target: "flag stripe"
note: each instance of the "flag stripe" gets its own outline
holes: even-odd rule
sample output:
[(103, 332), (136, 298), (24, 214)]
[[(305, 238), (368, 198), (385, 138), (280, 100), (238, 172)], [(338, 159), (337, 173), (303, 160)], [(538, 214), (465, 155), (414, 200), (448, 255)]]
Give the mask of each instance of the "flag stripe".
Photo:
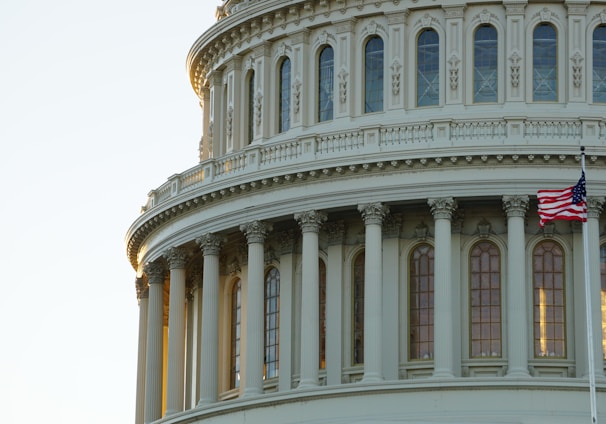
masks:
[(586, 222), (587, 216), (585, 177), (583, 171), (581, 177), (575, 186), (568, 187), (561, 190), (548, 189), (538, 190), (537, 197), (539, 202), (538, 209), (540, 220), (539, 224), (542, 228), (548, 222), (554, 220), (576, 220)]

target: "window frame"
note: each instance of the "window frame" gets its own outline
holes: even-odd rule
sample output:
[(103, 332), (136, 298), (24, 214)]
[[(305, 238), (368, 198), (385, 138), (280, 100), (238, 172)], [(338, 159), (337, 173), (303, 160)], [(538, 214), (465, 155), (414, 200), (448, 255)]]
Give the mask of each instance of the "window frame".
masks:
[[(412, 247), (408, 256), (407, 290), (408, 294), (408, 324), (407, 328), (408, 346), (407, 359), (411, 362), (424, 362), (433, 360), (435, 352), (435, 335), (434, 324), (435, 314), (434, 310), (435, 304), (435, 247), (431, 244), (427, 242), (417, 243)], [(427, 352), (422, 354), (423, 349), (421, 345), (422, 342), (418, 342), (419, 346), (419, 350), (418, 357), (413, 356), (413, 347), (416, 351), (415, 342), (413, 342), (414, 333), (414, 327), (421, 328), (421, 323), (413, 327), (413, 322), (421, 320), (414, 319), (413, 315), (416, 310), (421, 310), (421, 307), (413, 308), (413, 275), (414, 268), (413, 263), (415, 253), (422, 248), (429, 248), (431, 253), (429, 259), (434, 266), (429, 265), (427, 277), (429, 286), (427, 291), (431, 305), (426, 308), (430, 323), (426, 325), (430, 334), (427, 342)], [(419, 287), (414, 293), (421, 293), (420, 286)], [(415, 274), (419, 278), (418, 274)]]

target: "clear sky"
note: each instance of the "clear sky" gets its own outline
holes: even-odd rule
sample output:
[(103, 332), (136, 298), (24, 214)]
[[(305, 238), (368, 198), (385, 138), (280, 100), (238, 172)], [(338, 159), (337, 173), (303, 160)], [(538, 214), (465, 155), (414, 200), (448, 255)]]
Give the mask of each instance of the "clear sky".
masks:
[(95, 1), (73, 0), (1, 0), (0, 9), (0, 299), (0, 422), (9, 424), (51, 422), (66, 424), (134, 423), (138, 314), (134, 282), (135, 274), (125, 255), (124, 235), (145, 202), (148, 191), (163, 184), (169, 176), (195, 166), (201, 129), (201, 111), (185, 70), (187, 52), (196, 39), (213, 24), (217, 0), (117, 0)]

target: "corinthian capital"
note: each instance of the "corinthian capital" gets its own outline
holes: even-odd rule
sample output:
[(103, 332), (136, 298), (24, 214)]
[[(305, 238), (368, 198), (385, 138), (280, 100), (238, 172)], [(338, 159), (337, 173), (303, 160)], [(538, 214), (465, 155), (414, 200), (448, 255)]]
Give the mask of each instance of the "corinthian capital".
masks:
[(320, 229), (323, 224), (327, 219), (327, 215), (321, 212), (315, 210), (305, 211), (307, 212), (297, 213), (294, 215), (294, 219), (298, 222), (301, 228), (302, 232), (311, 232), (318, 233)]
[(529, 203), (529, 197), (526, 195), (505, 195), (502, 199), (503, 205), (503, 209), (506, 213), (508, 217), (524, 217), (528, 209)]
[(166, 250), (163, 255), (169, 264), (170, 269), (185, 269), (186, 265), (189, 254), (187, 250), (180, 248), (173, 247)]
[(431, 212), (435, 219), (446, 219), (451, 220), (454, 212), (457, 208), (457, 204), (455, 200), (451, 197), (447, 197), (443, 198), (432, 198), (428, 199), (428, 204), (431, 208)]
[(370, 203), (368, 204), (362, 204), (358, 206), (358, 209), (361, 214), (364, 221), (365, 225), (369, 225), (374, 224), (382, 225), (384, 218), (389, 214), (389, 208), (385, 205), (381, 203)]
[(149, 284), (163, 284), (165, 279), (166, 271), (164, 265), (160, 263), (156, 262), (148, 263), (144, 266), (144, 272), (147, 276)]
[(604, 197), (598, 197), (592, 196), (587, 198), (587, 214), (588, 218), (594, 218), (599, 219), (603, 208), (604, 203), (606, 200)]
[(148, 285), (146, 279), (142, 277), (140, 277), (136, 279), (135, 284), (137, 294), (137, 298), (139, 301), (144, 298), (148, 298), (149, 293), (148, 289)]
[(240, 229), (245, 235), (249, 244), (254, 243), (263, 243), (267, 235), (273, 228), (272, 224), (259, 221), (255, 221), (248, 223), (240, 225)]
[(202, 250), (204, 255), (219, 255), (220, 253), (223, 242), (223, 238), (213, 233), (207, 233), (196, 239), (196, 243), (199, 245)]

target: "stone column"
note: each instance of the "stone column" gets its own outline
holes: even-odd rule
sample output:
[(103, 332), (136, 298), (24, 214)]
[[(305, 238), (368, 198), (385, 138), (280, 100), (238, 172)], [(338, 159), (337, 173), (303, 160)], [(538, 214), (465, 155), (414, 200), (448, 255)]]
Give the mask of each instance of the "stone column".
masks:
[(382, 302), (383, 288), (382, 265), (382, 223), (389, 210), (386, 206), (380, 203), (372, 203), (358, 206), (365, 224), (365, 264), (364, 287), (364, 371), (363, 382), (375, 382), (383, 380), (382, 365)]
[(302, 248), (303, 252), (302, 259), (302, 268), (301, 349), (301, 367), (299, 388), (311, 387), (319, 385), (319, 261), (318, 235), (320, 228), (327, 218), (325, 214), (314, 210), (295, 214), (294, 218), (298, 221), (302, 231)]
[(204, 405), (216, 402), (218, 397), (218, 355), (219, 333), (218, 323), (219, 319), (218, 309), (219, 305), (219, 256), (223, 238), (209, 232), (196, 240), (203, 252), (204, 260), (202, 294), (202, 339), (200, 359), (200, 398), (198, 406)]
[(186, 250), (174, 247), (167, 250), (164, 255), (170, 267), (170, 285), (169, 306), (168, 365), (166, 411), (165, 417), (184, 410), (184, 382), (185, 360), (185, 307), (186, 265), (188, 254)]
[(400, 328), (399, 312), (400, 274), (401, 269), (400, 265), (399, 238), (402, 221), (402, 216), (399, 214), (390, 214), (383, 223), (383, 240), (382, 244), (383, 252), (383, 302), (382, 306), (383, 314), (382, 328), (383, 332), (382, 336), (383, 354), (383, 377), (387, 380), (399, 380), (399, 350)]
[(146, 358), (147, 325), (148, 307), (148, 298), (149, 294), (147, 282), (142, 276), (136, 279), (137, 298), (139, 305), (139, 318), (138, 341), (137, 379), (136, 392), (136, 401), (135, 424), (143, 424), (144, 420), (145, 402), (145, 380)]
[(528, 366), (528, 328), (529, 324), (527, 308), (527, 296), (528, 291), (526, 281), (526, 255), (524, 225), (525, 215), (528, 208), (529, 198), (525, 195), (508, 195), (503, 197), (503, 208), (507, 215), (508, 246), (507, 259), (507, 290), (506, 294), (507, 316), (507, 327), (508, 366), (507, 377), (529, 377)]
[(194, 401), (192, 399), (195, 392), (195, 388), (192, 382), (195, 377), (194, 372), (194, 358), (196, 337), (194, 331), (195, 328), (194, 323), (195, 316), (194, 303), (195, 298), (194, 293), (195, 289), (188, 284), (186, 288), (186, 334), (185, 377), (185, 410), (192, 409)]
[[(602, 344), (602, 322), (601, 299), (600, 251), (600, 237), (599, 220), (605, 200), (605, 197), (587, 197), (587, 233), (588, 238), (587, 242), (590, 273), (590, 283), (591, 315), (590, 319), (593, 342), (593, 356), (595, 376), (596, 380), (604, 380), (604, 356)], [(586, 375), (589, 376), (589, 370), (587, 369)], [(586, 340), (586, 337), (581, 337), (582, 340)]]
[(254, 221), (249, 223), (241, 225), (240, 230), (246, 235), (248, 246), (248, 279), (246, 287), (247, 304), (246, 313), (246, 351), (244, 377), (244, 387), (243, 398), (263, 394), (264, 337), (264, 242), (268, 232), (273, 228), (270, 224), (259, 221)]
[(326, 272), (326, 345), (325, 353), (326, 357), (326, 378), (328, 386), (342, 384), (343, 356), (343, 334), (342, 330), (343, 320), (343, 297), (344, 251), (345, 225), (343, 221), (327, 222), (325, 228), (328, 240), (327, 257), (328, 261)]
[(147, 331), (146, 354), (145, 399), (144, 423), (148, 424), (161, 418), (162, 412), (163, 336), (163, 287), (166, 272), (164, 266), (159, 263), (150, 263), (145, 265), (144, 271), (147, 276), (149, 284), (148, 312)]
[(455, 356), (453, 331), (455, 324), (453, 302), (457, 301), (453, 296), (453, 290), (451, 278), (452, 269), (451, 222), (452, 216), (457, 206), (454, 198), (441, 198), (427, 199), (435, 222), (435, 259), (434, 284), (434, 377), (441, 378), (449, 378), (454, 377), (453, 365)]

